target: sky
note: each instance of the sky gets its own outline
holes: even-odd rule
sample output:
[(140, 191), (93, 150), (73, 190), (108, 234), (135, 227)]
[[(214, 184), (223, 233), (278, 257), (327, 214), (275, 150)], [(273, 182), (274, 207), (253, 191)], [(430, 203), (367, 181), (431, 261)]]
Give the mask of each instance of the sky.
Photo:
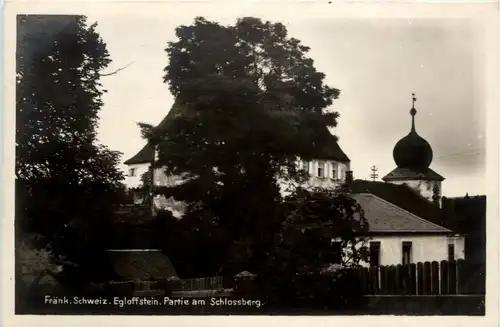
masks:
[[(392, 155), (394, 144), (409, 132), (411, 120), (410, 114), (412, 93), (417, 95), (416, 129), (432, 146), (435, 155), (431, 168), (446, 178), (443, 184), (443, 196), (456, 196), (485, 194), (485, 165), (486, 105), (483, 99), (485, 72), (481, 63), (482, 50), (475, 29), (465, 21), (437, 19), (383, 19), (379, 20), (329, 19), (281, 19), (277, 16), (264, 18), (285, 24), (290, 34), (311, 48), (309, 54), (318, 70), (326, 74), (326, 83), (341, 90), (341, 95), (330, 108), (340, 113), (338, 125), (332, 132), (339, 137), (339, 144), (350, 158), (355, 179), (370, 179), (370, 167), (374, 165), (378, 168), (379, 179), (396, 167)], [(123, 161), (134, 155), (146, 143), (141, 138), (137, 122), (156, 124), (166, 115), (174, 100), (163, 80), (163, 69), (169, 63), (165, 50), (168, 41), (175, 40), (174, 30), (177, 26), (190, 24), (194, 18), (186, 15), (114, 16), (103, 14), (89, 16), (89, 23), (98, 21), (97, 30), (105, 41), (113, 63), (108, 68), (106, 72), (131, 64), (127, 68), (114, 75), (102, 78), (103, 85), (108, 91), (103, 98), (104, 104), (100, 117), (99, 139), (102, 143), (123, 153)], [(234, 23), (239, 16), (212, 15), (205, 17), (226, 24)]]

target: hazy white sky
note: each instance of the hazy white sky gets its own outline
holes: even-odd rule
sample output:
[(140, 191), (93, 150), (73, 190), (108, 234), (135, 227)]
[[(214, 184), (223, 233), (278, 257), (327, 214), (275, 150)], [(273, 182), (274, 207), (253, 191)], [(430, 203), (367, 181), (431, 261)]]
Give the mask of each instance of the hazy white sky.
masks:
[[(479, 56), (483, 54), (473, 29), (465, 21), (423, 20), (358, 20), (318, 19), (282, 20), (277, 17), (265, 17), (270, 20), (284, 22), (291, 35), (311, 47), (310, 54), (318, 70), (326, 74), (328, 84), (341, 90), (342, 94), (332, 107), (340, 113), (339, 125), (334, 132), (340, 139), (339, 144), (350, 158), (355, 178), (368, 179), (371, 165), (378, 166), (380, 178), (396, 167), (391, 154), (395, 143), (410, 131), (411, 92), (416, 92), (417, 98), (416, 131), (430, 143), (434, 151), (433, 169), (445, 177), (442, 193), (446, 196), (459, 196), (468, 194), (483, 194), (485, 190), (485, 106), (483, 102), (484, 74)], [(133, 62), (131, 66), (115, 75), (101, 79), (108, 92), (103, 99), (105, 104), (101, 112), (100, 135), (101, 142), (124, 153), (123, 160), (128, 159), (144, 145), (136, 123), (140, 121), (156, 124), (165, 116), (174, 100), (162, 80), (163, 69), (169, 61), (164, 50), (168, 41), (174, 40), (174, 27), (192, 22), (193, 17), (129, 16), (89, 15), (89, 22), (98, 21), (98, 31), (106, 42), (113, 62), (109, 68), (110, 71)], [(233, 23), (238, 16), (227, 17), (211, 15), (206, 18), (225, 23)]]

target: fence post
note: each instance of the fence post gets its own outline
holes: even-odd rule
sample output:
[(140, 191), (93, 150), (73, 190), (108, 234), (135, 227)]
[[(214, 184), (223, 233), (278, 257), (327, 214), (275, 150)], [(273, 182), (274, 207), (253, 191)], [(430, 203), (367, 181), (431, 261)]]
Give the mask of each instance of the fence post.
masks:
[(388, 294), (396, 294), (396, 286), (397, 288), (395, 281), (397, 280), (396, 271), (397, 268), (393, 265), (387, 267), (387, 278), (389, 282), (387, 285)]
[(371, 267), (369, 268), (370, 284), (372, 294), (378, 294), (379, 290), (379, 289), (378, 280), (379, 282), (378, 275), (378, 271), (377, 267)]
[(374, 294), (373, 285), (372, 278), (373, 280), (372, 271), (371, 267), (369, 268), (367, 268), (367, 293), (371, 295)]
[(439, 269), (439, 264), (436, 260), (431, 263), (431, 278), (432, 290), (431, 294), (434, 295), (439, 295), (440, 293), (440, 281), (439, 274), (440, 270)]
[(467, 294), (468, 292), (466, 285), (468, 280), (467, 269), (465, 260), (461, 259), (460, 258), (457, 262), (458, 278), (459, 290), (459, 294)]
[(416, 268), (416, 264), (413, 263), (409, 265), (409, 274), (410, 284), (409, 282), (410, 290), (410, 295), (416, 295), (417, 293), (417, 283)]
[(453, 261), (449, 262), (449, 294), (457, 294), (457, 263), (456, 261)]
[(389, 282), (388, 275), (388, 267), (384, 266), (380, 266), (380, 276), (381, 280), (380, 291), (381, 294), (390, 294), (389, 291), (388, 286)]
[(426, 260), (423, 267), (424, 271), (423, 276), (424, 280), (423, 287), (423, 294), (427, 295), (431, 295), (432, 293), (432, 267), (430, 262)]
[(413, 294), (412, 287), (412, 280), (411, 271), (412, 267), (410, 264), (406, 264), (401, 266), (401, 275), (402, 289), (402, 293), (405, 295)]
[(368, 284), (367, 271), (368, 269), (364, 267), (360, 267), (358, 271), (360, 280), (362, 285), (362, 292), (363, 294), (367, 294), (368, 292)]
[(444, 260), (440, 262), (440, 284), (441, 286), (440, 291), (441, 289), (440, 294), (445, 295), (449, 294), (448, 287), (449, 277), (448, 275), (449, 271), (448, 266), (448, 262)]
[(423, 295), (424, 293), (424, 265), (422, 262), (418, 262), (416, 267), (417, 273), (417, 294), (419, 295)]
[(401, 278), (402, 272), (402, 265), (398, 264), (396, 267), (395, 276), (396, 274), (395, 283), (395, 294), (399, 294), (403, 291), (402, 286), (402, 276)]

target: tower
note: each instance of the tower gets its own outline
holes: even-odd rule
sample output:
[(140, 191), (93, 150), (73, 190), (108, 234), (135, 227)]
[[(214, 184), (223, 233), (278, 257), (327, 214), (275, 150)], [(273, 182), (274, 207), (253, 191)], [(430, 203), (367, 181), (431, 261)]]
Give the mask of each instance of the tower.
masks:
[(415, 117), (417, 113), (415, 107), (416, 97), (413, 93), (412, 102), (412, 107), (410, 111), (411, 119), (411, 128), (409, 134), (398, 141), (395, 146), (393, 152), (393, 156), (396, 166), (398, 167), (382, 178), (386, 182), (397, 184), (406, 184), (430, 201), (438, 202), (441, 197), (441, 184), (444, 178), (429, 167), (432, 162), (433, 156), (433, 150), (429, 143), (416, 132), (415, 121)]

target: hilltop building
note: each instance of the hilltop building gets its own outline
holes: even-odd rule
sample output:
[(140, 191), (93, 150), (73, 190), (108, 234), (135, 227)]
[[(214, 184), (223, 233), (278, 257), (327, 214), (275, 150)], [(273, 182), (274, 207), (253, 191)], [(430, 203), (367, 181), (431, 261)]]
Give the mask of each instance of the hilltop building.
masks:
[[(393, 157), (397, 167), (383, 178), (383, 182), (353, 180), (353, 173), (350, 169), (350, 160), (340, 147), (336, 139), (326, 127), (316, 143), (316, 155), (314, 160), (309, 161), (297, 160), (299, 168), (307, 170), (311, 176), (307, 185), (331, 188), (342, 187), (356, 199), (363, 209), (369, 224), (372, 238), (369, 245), (371, 265), (388, 265), (429, 261), (454, 260), (465, 258), (465, 239), (463, 234), (458, 233), (455, 225), (449, 222), (454, 221), (453, 214), (444, 214), (440, 206), (442, 198), (441, 188), (444, 178), (430, 168), (433, 156), (432, 146), (416, 132), (415, 121), (416, 112), (415, 105), (416, 99), (413, 95), (413, 104), (410, 111), (411, 119), (410, 133), (396, 143), (393, 152)], [(146, 144), (138, 153), (124, 163), (130, 168), (126, 184), (132, 191), (139, 186), (141, 175), (148, 170), (156, 155), (152, 147)], [(170, 210), (178, 217), (182, 216), (182, 204), (174, 200), (157, 197), (155, 201), (155, 207)], [(154, 185), (173, 185), (181, 180), (173, 176), (166, 176), (163, 169), (159, 168), (154, 171)], [(176, 103), (158, 127), (165, 128), (169, 123), (170, 118), (182, 114), (180, 105)], [(136, 203), (141, 203), (141, 196), (135, 196)]]

